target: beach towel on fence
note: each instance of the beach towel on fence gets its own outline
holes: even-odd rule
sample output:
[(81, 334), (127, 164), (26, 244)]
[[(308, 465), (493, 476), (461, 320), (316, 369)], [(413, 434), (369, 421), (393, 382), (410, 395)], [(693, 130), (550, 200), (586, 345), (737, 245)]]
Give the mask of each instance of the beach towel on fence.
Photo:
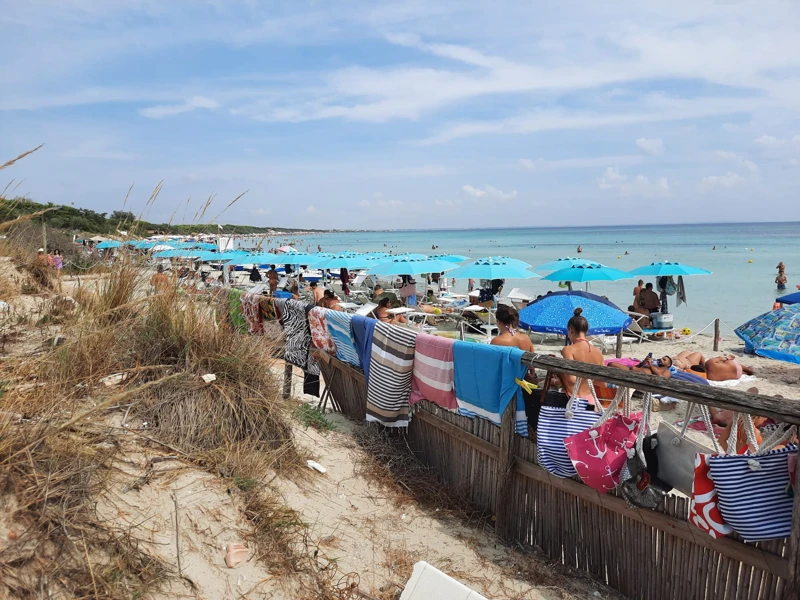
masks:
[(364, 372), (367, 383), (369, 382), (370, 368), (373, 335), (377, 320), (357, 315), (353, 315), (351, 323), (351, 333), (353, 337), (357, 354)]
[(708, 460), (711, 455), (707, 454), (695, 454), (695, 468), (693, 481), (689, 514), (689, 521), (715, 539), (733, 533), (733, 528), (726, 524), (719, 510), (717, 493), (714, 483), (710, 477), (710, 470)]
[(337, 348), (328, 330), (326, 314), (329, 310), (319, 307), (313, 307), (308, 313), (308, 318), (312, 339), (312, 346), (334, 356), (337, 354)]
[(312, 352), (313, 344), (313, 338), (311, 334), (309, 317), (310, 311), (316, 307), (312, 304), (305, 303), (303, 307), (305, 315), (305, 325), (309, 338), (310, 343), (308, 349), (308, 361), (305, 370), (307, 375), (309, 374), (318, 376), (321, 372), (319, 364), (314, 352)]
[(260, 307), (260, 303), (261, 295), (249, 293), (244, 293), (241, 297), (241, 308), (243, 317), (246, 323), (248, 333), (255, 335), (261, 335), (263, 332), (263, 325)]
[(388, 427), (404, 427), (408, 425), (409, 415), (409, 399), (414, 359), (416, 333), (408, 329), (384, 323), (376, 323), (373, 335), (369, 370), (370, 374), (367, 383), (367, 398), (366, 415), (367, 421), (378, 422)]
[(358, 352), (354, 344), (354, 340), (351, 325), (352, 315), (340, 311), (330, 310), (325, 313), (325, 318), (328, 331), (335, 345), (337, 358), (341, 361), (357, 367), (361, 367), (361, 363)]
[[(305, 310), (305, 306), (302, 302), (289, 299), (277, 298), (275, 304), (285, 333), (284, 350), (284, 359), (291, 364), (313, 373), (313, 369), (309, 369), (309, 350), (311, 346), (311, 337)], [(317, 370), (315, 374), (319, 374), (318, 367), (314, 361)]]
[(243, 332), (247, 332), (247, 323), (242, 312), (242, 307), (241, 298), (244, 293), (240, 290), (234, 288), (229, 291), (228, 302), (228, 315), (232, 329), (238, 331)]
[(524, 353), (516, 348), (455, 341), (453, 348), (455, 389), (459, 414), (473, 418), (478, 415), (500, 427), (502, 415), (511, 400), (516, 404), (515, 430), (519, 435), (527, 436), (527, 419), (521, 389), (516, 383), (515, 378), (523, 379), (527, 371), (527, 366), (522, 364), (521, 359)]
[(259, 302), (259, 307), (261, 316), (263, 335), (271, 340), (276, 340), (282, 336), (283, 332), (278, 318), (276, 309), (273, 298), (268, 296), (261, 296)]
[(453, 350), (454, 340), (428, 334), (420, 333), (416, 339), (410, 405), (426, 399), (443, 408), (452, 410), (457, 408), (454, 377), (454, 365)]

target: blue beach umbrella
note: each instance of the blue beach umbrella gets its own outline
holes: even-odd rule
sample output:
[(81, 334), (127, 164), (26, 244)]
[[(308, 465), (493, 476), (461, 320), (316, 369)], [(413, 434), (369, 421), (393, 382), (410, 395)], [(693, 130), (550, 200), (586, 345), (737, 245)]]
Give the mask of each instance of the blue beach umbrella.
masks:
[(519, 312), (521, 327), (535, 332), (567, 334), (567, 323), (574, 314), (575, 309), (579, 307), (583, 309), (582, 315), (589, 321), (589, 335), (615, 334), (626, 329), (632, 322), (632, 318), (614, 304), (602, 297), (584, 291), (564, 291), (549, 294), (533, 302)]
[(248, 264), (286, 264), (285, 255), (274, 254), (272, 253), (261, 253), (257, 254), (252, 254), (243, 256), (232, 262), (237, 265)]
[[(662, 277), (675, 276), (682, 278), (683, 276), (706, 275), (712, 275), (711, 271), (682, 264), (678, 262), (662, 261), (664, 262), (654, 262), (649, 265), (644, 266), (631, 270), (630, 274), (634, 276), (648, 276), (658, 278)], [(661, 295), (662, 312), (668, 312), (667, 295), (665, 290), (662, 290)], [(679, 290), (683, 288), (682, 282), (679, 278), (678, 286)], [(685, 296), (678, 296), (685, 301)]]
[(465, 261), (469, 259), (469, 257), (460, 255), (448, 254), (441, 254), (437, 255), (432, 255), (427, 257), (431, 259), (441, 260), (454, 263), (459, 263)]
[(776, 302), (787, 305), (800, 304), (800, 292), (796, 292), (791, 294), (790, 294), (776, 299)]
[(746, 352), (773, 359), (800, 364), (800, 305), (792, 305), (760, 315), (737, 328), (735, 332), (745, 343)]
[(164, 250), (153, 254), (153, 258), (198, 258), (205, 252), (201, 250), (181, 249), (173, 249), (171, 250)]
[(506, 256), (496, 256), (492, 258), (506, 261), (507, 264), (512, 265), (518, 266), (526, 269), (531, 268), (530, 264), (518, 259), (516, 259)]
[(617, 281), (623, 279), (629, 279), (633, 277), (630, 273), (605, 266), (599, 263), (592, 263), (585, 265), (577, 265), (556, 271), (544, 277), (545, 280), (552, 281), (558, 281), (586, 283), (588, 288), (588, 283), (592, 281)]
[(429, 258), (427, 254), (411, 253), (401, 253), (403, 254), (391, 255), (390, 254), (390, 258), (402, 258), (421, 259), (425, 259)]
[(332, 269), (340, 269), (345, 268), (349, 270), (355, 270), (368, 268), (376, 264), (383, 259), (370, 258), (364, 255), (349, 253), (343, 253), (316, 263), (312, 266), (316, 268), (325, 270)]
[(428, 273), (440, 273), (452, 270), (456, 268), (455, 263), (434, 259), (417, 259), (402, 257), (396, 257), (388, 262), (384, 259), (378, 259), (378, 264), (369, 268), (368, 273), (372, 274), (389, 276), (392, 275), (416, 275)]
[(575, 266), (583, 266), (591, 264), (598, 264), (594, 261), (585, 259), (569, 257), (564, 257), (535, 267), (535, 270), (540, 271), (556, 271)]
[(656, 262), (631, 270), (630, 273), (633, 276), (649, 276), (653, 277), (672, 276), (712, 275), (712, 272), (707, 270), (689, 266), (676, 262), (665, 261), (663, 262)]
[(107, 240), (96, 245), (96, 249), (106, 249), (117, 248), (122, 246), (122, 242), (117, 241), (113, 240)]
[(448, 273), (449, 277), (457, 279), (464, 279), (468, 278), (481, 279), (527, 279), (541, 276), (520, 265), (521, 261), (505, 258), (487, 257), (466, 264)]
[(287, 253), (279, 256), (285, 257), (280, 262), (281, 264), (300, 265), (308, 265), (320, 259), (315, 254), (299, 253)]

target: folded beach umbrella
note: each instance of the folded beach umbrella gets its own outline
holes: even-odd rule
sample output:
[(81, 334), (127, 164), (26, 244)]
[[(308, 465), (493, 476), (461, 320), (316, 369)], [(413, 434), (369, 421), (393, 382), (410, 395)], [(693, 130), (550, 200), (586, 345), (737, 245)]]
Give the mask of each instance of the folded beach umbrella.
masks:
[(113, 240), (107, 240), (97, 244), (96, 249), (107, 249), (116, 248), (122, 246), (122, 242), (117, 241)]
[(800, 304), (800, 292), (796, 292), (791, 294), (790, 294), (776, 299), (776, 302), (786, 305)]
[(521, 327), (537, 332), (567, 334), (567, 323), (574, 314), (575, 309), (579, 307), (583, 309), (582, 315), (586, 318), (589, 324), (589, 335), (614, 334), (624, 330), (632, 323), (632, 318), (611, 302), (597, 295), (581, 291), (564, 291), (549, 294), (533, 302), (519, 312)]
[(580, 258), (564, 257), (535, 267), (535, 270), (540, 271), (557, 271), (577, 265), (579, 266), (593, 264), (599, 264), (594, 261)]
[(466, 264), (448, 273), (448, 277), (459, 279), (473, 278), (474, 279), (524, 279), (541, 277), (537, 274), (520, 265), (526, 264), (513, 259), (493, 257), (487, 257)]
[(745, 343), (746, 352), (778, 360), (800, 364), (800, 305), (790, 305), (761, 315), (738, 327), (735, 332)]
[(460, 255), (448, 254), (441, 254), (437, 255), (432, 255), (427, 258), (441, 260), (449, 262), (457, 263), (465, 261), (469, 259), (469, 257)]
[(442, 260), (432, 259), (417, 259), (402, 257), (395, 257), (389, 261), (386, 258), (376, 259), (377, 264), (369, 268), (368, 273), (370, 274), (390, 276), (395, 275), (417, 275), (427, 273), (439, 273), (455, 269), (457, 265), (453, 263)]

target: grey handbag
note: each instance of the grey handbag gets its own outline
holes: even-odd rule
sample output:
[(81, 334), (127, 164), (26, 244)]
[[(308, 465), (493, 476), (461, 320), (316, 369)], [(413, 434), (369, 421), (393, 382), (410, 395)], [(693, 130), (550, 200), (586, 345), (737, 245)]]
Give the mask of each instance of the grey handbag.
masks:
[[(658, 478), (684, 494), (691, 497), (695, 468), (695, 454), (713, 454), (719, 450), (717, 444), (712, 448), (685, 437), (687, 429), (693, 414), (698, 405), (690, 403), (687, 410), (683, 427), (680, 431), (674, 426), (664, 421), (660, 422), (656, 435), (658, 442), (655, 450), (658, 462)], [(699, 405), (700, 410), (707, 427), (712, 427), (707, 406)], [(713, 437), (713, 428), (709, 435)]]

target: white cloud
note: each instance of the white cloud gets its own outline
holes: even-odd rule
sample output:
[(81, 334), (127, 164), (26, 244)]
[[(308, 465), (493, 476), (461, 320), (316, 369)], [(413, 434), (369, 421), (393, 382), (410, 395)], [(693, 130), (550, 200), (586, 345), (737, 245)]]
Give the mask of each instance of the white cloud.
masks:
[(670, 195), (670, 186), (667, 178), (661, 177), (652, 183), (647, 176), (639, 175), (631, 179), (626, 175), (619, 172), (618, 168), (608, 167), (604, 173), (596, 180), (599, 189), (608, 191), (612, 191), (624, 196), (665, 197)]
[(359, 206), (363, 208), (369, 208), (371, 205), (370, 201), (366, 200), (363, 200), (359, 202)]
[(311, 205), (310, 205), (306, 207), (306, 212), (310, 214), (313, 213), (317, 212), (317, 208), (315, 206)]
[(193, 111), (199, 109), (206, 109), (211, 110), (219, 108), (219, 104), (215, 101), (203, 96), (195, 96), (180, 104), (154, 106), (140, 110), (140, 114), (148, 118), (159, 119)]
[(725, 161), (735, 162), (736, 164), (752, 173), (756, 173), (759, 171), (759, 167), (753, 162), (733, 152), (720, 150), (714, 152), (715, 156)]
[(635, 142), (638, 147), (644, 152), (651, 155), (659, 155), (664, 153), (664, 144), (661, 138), (650, 139), (642, 137), (637, 139)]
[(103, 138), (96, 138), (82, 141), (76, 145), (60, 153), (60, 155), (66, 158), (123, 161), (128, 161), (138, 159), (139, 155), (135, 153), (115, 150), (111, 149), (111, 146), (115, 145), (111, 140)]
[(463, 203), (459, 200), (453, 199), (434, 199), (434, 205), (438, 207), (445, 207), (450, 208), (459, 206)]
[(775, 148), (786, 144), (787, 140), (777, 138), (773, 136), (769, 135), (762, 135), (754, 140), (755, 143), (765, 148)]
[(524, 158), (519, 160), (518, 164), (523, 170), (538, 171), (542, 171), (564, 169), (575, 169), (596, 168), (604, 166), (610, 163), (618, 165), (634, 165), (642, 162), (641, 156), (637, 155), (621, 155), (617, 156), (582, 157), (550, 160), (538, 159), (528, 159)]
[(483, 197), (501, 200), (508, 200), (516, 198), (518, 194), (517, 190), (513, 190), (506, 192), (488, 185), (487, 185), (482, 188), (477, 188), (468, 184), (462, 186), (462, 190), (469, 195), (475, 198), (483, 198)]
[(747, 181), (746, 179), (737, 173), (728, 170), (727, 174), (719, 176), (717, 175), (708, 176), (704, 177), (698, 186), (698, 190), (702, 192), (708, 192), (719, 188), (732, 189), (744, 185)]

